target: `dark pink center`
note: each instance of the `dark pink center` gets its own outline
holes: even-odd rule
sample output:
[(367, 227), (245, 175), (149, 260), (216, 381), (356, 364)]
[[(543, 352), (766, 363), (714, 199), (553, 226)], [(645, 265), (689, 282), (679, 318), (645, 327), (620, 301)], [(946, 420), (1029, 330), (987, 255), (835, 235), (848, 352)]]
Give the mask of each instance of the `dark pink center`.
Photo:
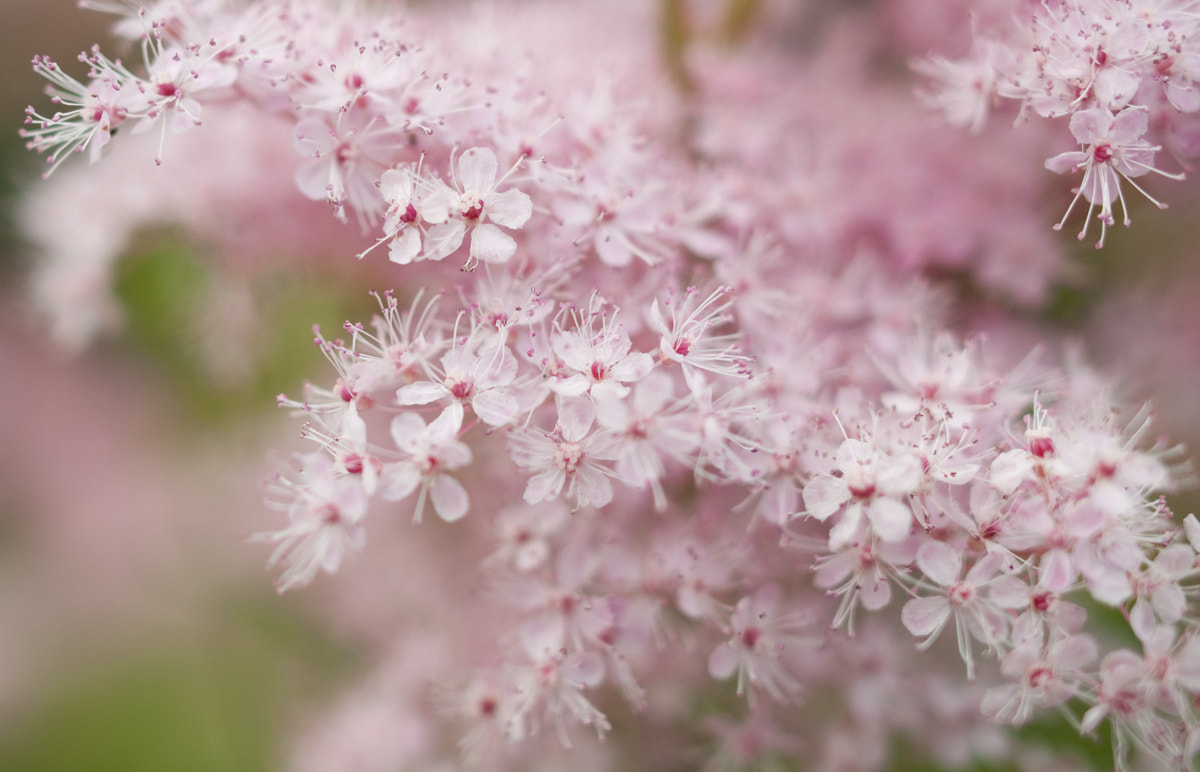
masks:
[(1029, 447), (1029, 452), (1033, 455), (1039, 458), (1044, 458), (1054, 453), (1054, 441), (1049, 437), (1035, 437), (1030, 440)]

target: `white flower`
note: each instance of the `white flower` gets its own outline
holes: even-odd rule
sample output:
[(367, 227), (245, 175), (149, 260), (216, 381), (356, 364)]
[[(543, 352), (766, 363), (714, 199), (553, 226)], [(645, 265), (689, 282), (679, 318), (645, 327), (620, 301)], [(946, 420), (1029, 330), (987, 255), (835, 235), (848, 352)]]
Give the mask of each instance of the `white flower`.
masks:
[(520, 229), (532, 216), (532, 204), (528, 195), (514, 187), (501, 191), (497, 188), (504, 180), (497, 180), (498, 163), (494, 153), (487, 148), (477, 147), (465, 151), (458, 159), (452, 177), (452, 186), (440, 181), (432, 182), (430, 191), (421, 198), (418, 208), (423, 219), (432, 224), (427, 233), (424, 259), (440, 260), (458, 250), (466, 236), (470, 233), (469, 257), (465, 267), (468, 271), (480, 262), (493, 263), (506, 263), (516, 252), (516, 241), (501, 229)]
[(411, 457), (406, 460), (385, 465), (380, 476), (381, 495), (387, 500), (398, 501), (420, 488), (419, 497), (413, 520), (420, 523), (427, 496), (432, 502), (436, 513), (447, 522), (458, 520), (466, 514), (469, 505), (468, 494), (461, 484), (444, 472), (462, 467), (470, 463), (472, 456), (470, 449), (456, 439), (463, 421), (463, 406), (456, 402), (446, 407), (440, 415), (427, 426), (422, 418), (412, 413), (403, 413), (392, 420), (391, 433), (396, 445)]
[(610, 471), (598, 462), (614, 460), (617, 456), (615, 440), (607, 433), (597, 432), (589, 434), (594, 418), (593, 408), (587, 400), (564, 400), (560, 405), (557, 427), (553, 433), (531, 432), (512, 435), (509, 452), (515, 464), (534, 473), (526, 485), (524, 500), (530, 504), (556, 499), (566, 487), (566, 497), (574, 500), (573, 509), (586, 506), (602, 507), (612, 499), (612, 486), (609, 479)]
[(248, 537), (248, 541), (273, 543), (277, 545), (268, 562), (269, 569), (281, 563), (286, 568), (275, 583), (280, 594), (292, 588), (309, 584), (318, 572), (334, 573), (338, 570), (347, 549), (361, 550), (365, 544), (365, 532), (360, 522), (366, 512), (368, 499), (363, 487), (355, 478), (336, 475), (333, 461), (324, 453), (301, 457), (301, 467), (294, 478), (279, 476), (268, 489), (281, 498), (275, 505), (286, 509), (290, 525), (278, 531), (254, 534)]
[(1125, 227), (1131, 224), (1121, 187), (1122, 178), (1162, 210), (1167, 208), (1134, 182), (1133, 178), (1152, 172), (1174, 179), (1182, 179), (1184, 175), (1165, 172), (1154, 167), (1154, 154), (1160, 148), (1149, 143), (1144, 137), (1149, 127), (1148, 111), (1143, 108), (1127, 107), (1115, 115), (1102, 106), (1074, 113), (1070, 121), (1070, 131), (1084, 149), (1060, 154), (1045, 161), (1046, 168), (1059, 174), (1083, 170), (1081, 183), (1063, 218), (1054, 228), (1060, 230), (1081, 196), (1089, 202), (1087, 218), (1077, 238), (1081, 240), (1085, 237), (1092, 212), (1099, 206), (1097, 217), (1101, 224), (1101, 235), (1095, 247), (1103, 246), (1107, 227), (1114, 223), (1113, 202), (1120, 201)]

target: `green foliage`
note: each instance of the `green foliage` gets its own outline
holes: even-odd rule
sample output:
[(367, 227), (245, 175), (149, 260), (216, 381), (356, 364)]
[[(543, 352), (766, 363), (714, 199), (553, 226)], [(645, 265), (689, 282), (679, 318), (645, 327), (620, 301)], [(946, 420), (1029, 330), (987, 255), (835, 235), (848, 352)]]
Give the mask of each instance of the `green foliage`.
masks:
[[(348, 290), (301, 271), (262, 278), (251, 286), (252, 317), (250, 326), (221, 330), (219, 315), (223, 286), (217, 269), (180, 238), (158, 233), (120, 264), (114, 288), (127, 320), (127, 340), (169, 378), (191, 415), (201, 423), (224, 423), (272, 408), (280, 388), (297, 390), (307, 374), (318, 371), (322, 356), (312, 341), (311, 327), (315, 319), (328, 329), (338, 329), (347, 316), (363, 316), (364, 292), (350, 296)], [(215, 363), (226, 357), (245, 364), (232, 374)]]
[(324, 690), (333, 677), (345, 670), (349, 657), (318, 634), (275, 598), (218, 609), (211, 628), (197, 636), (162, 642), (139, 653), (66, 672), (21, 721), (14, 723), (0, 745), (0, 769), (12, 772), (208, 772), (215, 770), (264, 771), (280, 767), (277, 750), (282, 740), (282, 719), (297, 700)]

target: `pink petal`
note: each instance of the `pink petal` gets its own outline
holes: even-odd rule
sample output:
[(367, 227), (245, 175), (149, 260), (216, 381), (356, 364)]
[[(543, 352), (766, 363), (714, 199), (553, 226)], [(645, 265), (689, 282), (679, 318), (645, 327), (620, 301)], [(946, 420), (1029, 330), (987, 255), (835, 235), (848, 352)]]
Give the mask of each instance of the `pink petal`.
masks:
[(508, 189), (485, 200), (485, 214), (488, 220), (506, 228), (519, 229), (529, 220), (532, 214), (532, 204), (528, 195), (517, 189)]
[(727, 642), (718, 646), (710, 655), (708, 662), (708, 671), (713, 678), (720, 680), (728, 679), (737, 669), (739, 660), (732, 644)]
[(917, 564), (925, 575), (943, 587), (948, 587), (957, 581), (962, 567), (962, 558), (956, 550), (943, 542), (935, 541), (928, 541), (921, 545), (917, 554)]
[(401, 387), (396, 394), (398, 404), (404, 406), (429, 404), (448, 395), (448, 389), (441, 384), (428, 381), (421, 381)]
[(435, 510), (441, 519), (447, 522), (453, 522), (462, 518), (467, 512), (469, 505), (468, 494), (462, 485), (452, 477), (442, 474), (435, 477), (431, 486), (431, 499)]
[(804, 488), (802, 494), (807, 513), (819, 520), (823, 521), (839, 510), (850, 497), (848, 485), (841, 478), (827, 477), (814, 477)]
[(467, 150), (458, 158), (458, 180), (461, 184), (464, 193), (472, 192), (481, 197), (491, 191), (495, 184), (498, 166), (497, 160), (493, 152), (485, 147), (476, 147)]
[(903, 540), (909, 535), (914, 520), (913, 515), (908, 506), (893, 499), (884, 497), (873, 501), (868, 509), (867, 514), (873, 529), (884, 542), (897, 542)]
[(472, 407), (481, 420), (491, 426), (498, 426), (508, 423), (519, 410), (519, 405), (517, 399), (509, 393), (497, 390), (491, 390), (479, 394), (471, 401)]
[(505, 263), (515, 254), (517, 247), (515, 240), (495, 226), (487, 223), (475, 227), (471, 239), (470, 256), (477, 261), (488, 263)]
[(603, 658), (596, 652), (589, 651), (570, 656), (562, 664), (562, 675), (567, 682), (577, 686), (586, 687), (594, 687), (600, 684), (603, 679), (605, 670)]
[(906, 603), (901, 612), (901, 618), (904, 625), (914, 636), (925, 637), (940, 632), (950, 615), (950, 609), (948, 601), (943, 596), (934, 596), (913, 599)]

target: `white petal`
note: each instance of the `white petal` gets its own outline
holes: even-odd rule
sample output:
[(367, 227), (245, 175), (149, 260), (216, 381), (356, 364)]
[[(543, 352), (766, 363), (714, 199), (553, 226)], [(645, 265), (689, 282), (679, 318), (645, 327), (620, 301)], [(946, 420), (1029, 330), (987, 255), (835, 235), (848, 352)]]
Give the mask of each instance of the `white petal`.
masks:
[(478, 261), (488, 263), (505, 263), (515, 254), (517, 246), (515, 240), (495, 226), (485, 222), (475, 228), (471, 238), (470, 254), (472, 258)]
[(1024, 449), (1015, 449), (1001, 454), (993, 461), (989, 468), (989, 483), (1000, 493), (1006, 496), (1012, 494), (1020, 484), (1030, 477), (1032, 469), (1032, 463), (1029, 455)]
[(728, 678), (736, 671), (738, 664), (738, 657), (733, 648), (734, 644), (728, 642), (718, 646), (710, 655), (708, 663), (708, 671), (713, 678), (720, 680)]
[(597, 232), (594, 242), (597, 255), (604, 264), (615, 267), (624, 267), (632, 262), (633, 252), (628, 246), (618, 230), (614, 228), (600, 228)]
[(421, 479), (421, 475), (418, 469), (412, 464), (408, 462), (400, 462), (384, 465), (380, 475), (379, 491), (382, 498), (388, 501), (398, 501), (404, 499), (415, 490)]
[(1069, 554), (1065, 551), (1060, 549), (1054, 549), (1044, 555), (1039, 566), (1039, 578), (1038, 585), (1055, 593), (1060, 593), (1069, 589), (1077, 576), (1076, 571)]
[(891, 594), (891, 588), (890, 581), (877, 571), (870, 581), (863, 581), (859, 593), (859, 599), (864, 609), (870, 611), (876, 611), (882, 609), (890, 602)]
[(819, 520), (823, 521), (839, 510), (844, 503), (851, 497), (847, 484), (840, 478), (820, 476), (812, 479), (804, 488), (802, 494), (807, 513)]
[(529, 480), (524, 494), (524, 499), (527, 503), (534, 504), (544, 500), (548, 500), (557, 497), (565, 481), (565, 473), (560, 469), (550, 469), (536, 475)]
[(1161, 586), (1151, 594), (1151, 600), (1155, 611), (1164, 624), (1174, 624), (1180, 620), (1186, 610), (1187, 602), (1183, 591), (1178, 584), (1172, 582)]
[(622, 359), (615, 364), (609, 372), (610, 377), (623, 383), (629, 383), (639, 380), (649, 374), (653, 368), (654, 364), (652, 357), (644, 353), (635, 353)]
[(421, 381), (406, 385), (397, 390), (396, 395), (398, 404), (403, 406), (428, 404), (449, 395), (447, 388), (441, 384), (428, 381)]
[(1189, 542), (1194, 550), (1200, 551), (1200, 522), (1194, 514), (1189, 514), (1184, 520), (1184, 528)]
[(902, 621), (905, 626), (914, 636), (921, 637), (929, 636), (939, 632), (949, 618), (950, 610), (948, 601), (942, 595), (911, 599), (903, 608), (901, 614)]
[(567, 682), (580, 687), (594, 687), (600, 684), (603, 679), (605, 670), (603, 657), (596, 652), (588, 651), (579, 653), (567, 658), (563, 663), (561, 671), (564, 678)]
[(322, 160), (314, 160), (303, 164), (297, 168), (294, 174), (294, 181), (301, 192), (308, 198), (315, 201), (324, 201), (332, 195), (331, 168), (329, 164)]
[(563, 438), (569, 442), (578, 442), (586, 436), (592, 425), (594, 418), (594, 411), (590, 401), (585, 399), (560, 399), (558, 403), (558, 426), (561, 430)]
[(917, 554), (917, 564), (927, 577), (944, 587), (948, 587), (957, 581), (961, 570), (962, 558), (956, 550), (943, 542), (935, 541), (928, 541), (921, 545)]
[(909, 535), (914, 520), (912, 512), (908, 506), (890, 498), (881, 497), (874, 500), (869, 507), (867, 514), (872, 527), (878, 536), (885, 542), (897, 542), (903, 540)]
[(521, 645), (527, 655), (534, 660), (540, 660), (547, 656), (551, 656), (562, 648), (565, 641), (565, 620), (563, 616), (558, 614), (542, 614), (526, 621), (520, 628), (519, 633)]
[(1154, 610), (1151, 603), (1140, 597), (1131, 609), (1129, 618), (1130, 626), (1139, 639), (1144, 641), (1158, 629), (1158, 623), (1155, 617)]
[(421, 417), (413, 413), (403, 413), (392, 419), (390, 430), (393, 440), (399, 449), (410, 454), (419, 453), (423, 447), (423, 439), (427, 430), (427, 426)]
[(468, 494), (462, 485), (456, 480), (448, 475), (442, 474), (435, 477), (431, 486), (431, 498), (435, 511), (441, 519), (447, 522), (453, 522), (463, 517), (467, 512), (469, 505)]
[(485, 147), (474, 147), (462, 153), (458, 160), (458, 181), (462, 184), (463, 193), (473, 191), (481, 197), (494, 187), (498, 166), (497, 160), (493, 152)]
[(413, 228), (405, 228), (389, 243), (389, 261), (403, 265), (411, 263), (421, 252), (421, 239), (418, 231)]
[(440, 446), (457, 439), (457, 434), (461, 428), (464, 416), (464, 410), (462, 404), (458, 402), (452, 402), (429, 424), (428, 435), (432, 443), (436, 446)]
[(306, 158), (311, 158), (328, 153), (335, 147), (335, 137), (329, 126), (324, 120), (316, 118), (306, 118), (297, 123), (293, 131), (293, 148), (300, 155)]
[(462, 221), (456, 219), (430, 228), (426, 235), (425, 244), (426, 248), (425, 259), (432, 260), (440, 260), (457, 250), (461, 245), (466, 233), (466, 226)]
[(876, 479), (879, 489), (884, 493), (892, 495), (908, 494), (917, 490), (923, 482), (924, 475), (921, 463), (915, 456), (907, 454), (893, 458), (881, 465)]
[(611, 483), (607, 476), (595, 469), (583, 468), (576, 472), (575, 479), (579, 507), (589, 506), (602, 507), (611, 502), (613, 494)]
[(495, 195), (486, 200), (484, 213), (488, 220), (506, 228), (519, 229), (529, 220), (532, 214), (532, 205), (529, 196), (517, 189), (509, 189)]
[(506, 392), (495, 390), (491, 390), (478, 394), (472, 401), (472, 407), (481, 420), (491, 426), (498, 426), (508, 423), (519, 410), (519, 405), (515, 397)]
[(444, 224), (449, 218), (450, 210), (456, 196), (455, 192), (439, 180), (414, 203), (422, 220), (430, 224)]

